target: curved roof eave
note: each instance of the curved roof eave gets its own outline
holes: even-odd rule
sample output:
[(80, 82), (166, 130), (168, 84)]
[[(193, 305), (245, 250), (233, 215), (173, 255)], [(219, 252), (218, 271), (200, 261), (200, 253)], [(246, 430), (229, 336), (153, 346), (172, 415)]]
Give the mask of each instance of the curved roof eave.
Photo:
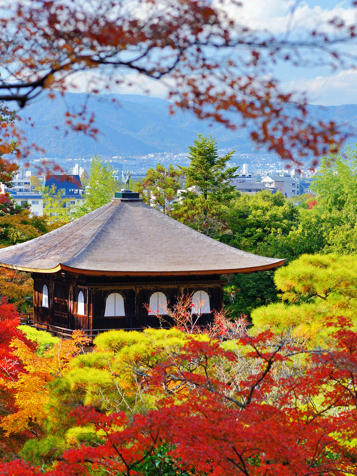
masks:
[(61, 266), (60, 264), (54, 268), (46, 270), (37, 268), (32, 268), (14, 265), (4, 263), (0, 263), (0, 267), (6, 268), (9, 269), (14, 269), (20, 271), (34, 273), (34, 272), (41, 273), (55, 273), (61, 270)]
[(0, 262), (0, 267), (19, 270), (19, 271), (46, 274), (53, 274), (63, 270), (75, 274), (82, 274), (96, 276), (178, 276), (201, 275), (207, 275), (242, 274), (248, 274), (253, 272), (269, 270), (284, 265), (285, 259), (279, 261), (278, 262), (266, 265), (242, 268), (230, 269), (208, 270), (170, 271), (162, 272), (164, 271), (110, 271), (92, 270), (75, 268), (60, 264), (54, 268), (48, 269), (29, 268), (1, 263)]

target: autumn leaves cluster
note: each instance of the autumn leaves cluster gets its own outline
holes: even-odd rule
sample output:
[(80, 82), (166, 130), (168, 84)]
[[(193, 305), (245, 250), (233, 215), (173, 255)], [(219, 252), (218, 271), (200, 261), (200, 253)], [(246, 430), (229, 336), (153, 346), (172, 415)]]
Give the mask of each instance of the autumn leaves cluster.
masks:
[(192, 332), (185, 325), (168, 330), (148, 329), (141, 332), (110, 331), (97, 337), (92, 349), (80, 333), (75, 333), (72, 340), (64, 341), (24, 326), (17, 330), (18, 318), (13, 307), (3, 302), (1, 308), (0, 362), (1, 366), (1, 449), (4, 459), (0, 466), (0, 474), (13, 475), (142, 475), (276, 475), (291, 476), (317, 474), (356, 474), (357, 358), (357, 335), (348, 318), (325, 319), (324, 326), (330, 329), (323, 345), (316, 347), (301, 336), (296, 337), (287, 331), (274, 333), (270, 329), (249, 331), (243, 322), (238, 332), (232, 332), (232, 324), (221, 314), (208, 332)]

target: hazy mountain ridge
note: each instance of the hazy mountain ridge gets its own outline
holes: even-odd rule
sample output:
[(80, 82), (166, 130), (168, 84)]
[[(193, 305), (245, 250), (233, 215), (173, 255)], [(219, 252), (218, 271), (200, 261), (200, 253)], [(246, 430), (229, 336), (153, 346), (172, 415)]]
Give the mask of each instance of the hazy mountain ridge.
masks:
[[(88, 157), (98, 154), (106, 158), (117, 156), (143, 155), (160, 152), (185, 152), (198, 133), (211, 134), (217, 139), (219, 148), (232, 149), (242, 153), (249, 153), (255, 150), (246, 131), (242, 129), (232, 131), (219, 124), (210, 125), (207, 121), (200, 121), (191, 114), (178, 111), (173, 117), (169, 115), (169, 102), (162, 99), (133, 95), (125, 95), (113, 94), (90, 98), (88, 108), (95, 113), (96, 125), (100, 131), (97, 141), (80, 133), (70, 133), (66, 136), (63, 131), (64, 114), (68, 107), (72, 110), (79, 110), (86, 98), (84, 93), (67, 93), (64, 101), (61, 97), (51, 101), (46, 97), (33, 103), (20, 112), (22, 116), (30, 117), (36, 127), (24, 126), (30, 140), (46, 150), (46, 156), (55, 158)], [(318, 118), (349, 124), (357, 129), (357, 105), (331, 106), (322, 108), (318, 106), (309, 106), (311, 112)], [(119, 102), (120, 106), (112, 102), (113, 98)], [(54, 128), (60, 126), (59, 131)]]

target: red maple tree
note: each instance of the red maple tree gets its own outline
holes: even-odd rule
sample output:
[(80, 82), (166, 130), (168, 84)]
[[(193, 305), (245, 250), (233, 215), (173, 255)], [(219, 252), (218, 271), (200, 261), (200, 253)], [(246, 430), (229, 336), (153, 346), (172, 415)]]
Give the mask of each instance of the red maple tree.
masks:
[[(16, 328), (20, 325), (20, 317), (15, 305), (7, 302), (5, 298), (0, 300), (0, 399), (1, 403), (0, 408), (0, 419), (9, 414), (15, 412), (14, 393), (5, 386), (8, 381), (16, 381), (20, 372), (24, 371), (23, 365), (17, 357), (12, 352), (11, 342), (16, 338), (26, 343), (30, 348), (34, 349), (34, 344), (26, 338), (24, 334)], [(0, 456), (9, 459), (13, 458), (30, 435), (26, 432), (19, 434), (14, 437), (5, 438), (2, 429), (0, 435)]]
[[(146, 474), (143, 464), (153, 460), (159, 468), (161, 460), (170, 461), (173, 474), (268, 476), (357, 475), (356, 427), (357, 409), (357, 334), (346, 319), (340, 318), (335, 328), (330, 350), (309, 351), (288, 338), (278, 338), (268, 331), (253, 337), (242, 337), (239, 344), (245, 358), (235, 349), (225, 351), (219, 341), (212, 339), (201, 341), (189, 336), (187, 346), (178, 354), (168, 354), (166, 362), (159, 365), (146, 377), (149, 391), (156, 392), (159, 387), (169, 389), (158, 402), (155, 409), (129, 418), (124, 412), (107, 415), (92, 408), (79, 408), (72, 413), (80, 426), (90, 426), (98, 432), (96, 442), (75, 446), (64, 452), (53, 467), (45, 471), (18, 460), (0, 465), (0, 474), (29, 476), (44, 474), (55, 476), (90, 475), (102, 470), (107, 474), (137, 475)], [(293, 362), (296, 355), (304, 355), (303, 365), (297, 371)], [(241, 365), (249, 361), (253, 371), (247, 372)], [(218, 378), (225, 373), (227, 378)]]

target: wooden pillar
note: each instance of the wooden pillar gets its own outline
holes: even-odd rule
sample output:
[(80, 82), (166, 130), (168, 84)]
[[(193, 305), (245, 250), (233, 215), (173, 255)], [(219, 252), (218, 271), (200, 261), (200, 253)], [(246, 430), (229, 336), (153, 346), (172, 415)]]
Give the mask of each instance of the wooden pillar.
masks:
[(50, 320), (52, 325), (58, 325), (55, 321), (54, 314), (54, 301), (55, 285), (54, 280), (52, 274), (49, 278), (49, 282), (48, 291), (49, 294), (48, 298), (49, 312)]
[(88, 287), (88, 325), (88, 329), (93, 329), (93, 293), (91, 287)]
[(38, 314), (39, 297), (38, 284), (36, 277), (35, 277), (33, 273), (31, 276), (33, 280), (34, 284), (33, 289), (33, 297), (34, 317), (34, 322), (37, 322), (39, 317)]
[(68, 307), (68, 327), (70, 330), (73, 326), (74, 322), (74, 294), (73, 283), (72, 281), (69, 285)]

